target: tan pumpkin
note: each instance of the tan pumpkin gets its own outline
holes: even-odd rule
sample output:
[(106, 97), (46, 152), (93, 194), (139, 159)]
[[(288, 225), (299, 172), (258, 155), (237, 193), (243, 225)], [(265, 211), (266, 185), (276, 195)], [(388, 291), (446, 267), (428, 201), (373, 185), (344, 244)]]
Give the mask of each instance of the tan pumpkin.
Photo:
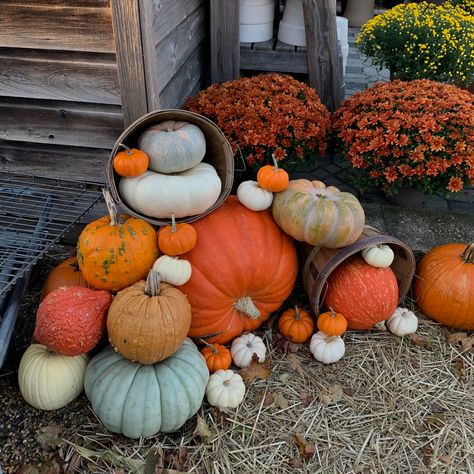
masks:
[(107, 321), (107, 328), (110, 342), (115, 349), (128, 359), (145, 364), (152, 364), (164, 360), (175, 352), (181, 346), (187, 335), (191, 322), (191, 308), (185, 295), (179, 290), (173, 286), (160, 281), (158, 272), (151, 270), (146, 281), (140, 281), (118, 293), (109, 309)]
[(272, 209), (274, 219), (283, 230), (297, 240), (306, 242), (311, 245), (316, 245), (328, 248), (337, 248), (346, 246), (355, 242), (362, 233), (365, 221), (364, 211), (358, 199), (352, 194), (340, 191), (336, 186), (326, 186), (322, 181), (310, 181), (305, 179), (291, 180), (287, 189), (279, 193), (275, 194)]
[(150, 161), (149, 168), (154, 171), (167, 174), (181, 172), (191, 168), (201, 162), (205, 155), (206, 151), (206, 140), (204, 135), (199, 127), (188, 122), (168, 120), (155, 125), (145, 131), (141, 136), (138, 143), (139, 148), (147, 153)]

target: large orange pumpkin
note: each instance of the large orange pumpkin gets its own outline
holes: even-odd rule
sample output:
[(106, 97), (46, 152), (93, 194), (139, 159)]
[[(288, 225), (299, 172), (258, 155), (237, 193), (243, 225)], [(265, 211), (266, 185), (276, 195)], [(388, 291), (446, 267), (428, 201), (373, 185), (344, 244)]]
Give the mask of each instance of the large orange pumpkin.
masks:
[(348, 259), (342, 263), (329, 275), (327, 289), (324, 301), (325, 307), (332, 307), (335, 312), (344, 314), (350, 329), (372, 329), (376, 323), (386, 320), (392, 315), (397, 306), (398, 300), (398, 286), (395, 274), (390, 268), (381, 268), (372, 266), (366, 263), (362, 258), (357, 256)]
[(272, 311), (277, 310), (290, 293), (293, 287), (297, 271), (297, 260), (295, 248), (290, 238), (275, 224), (269, 211), (254, 212), (248, 209), (237, 201), (236, 196), (230, 196), (219, 208), (193, 224), (199, 236), (196, 246), (184, 256), (192, 265), (192, 275), (189, 281), (179, 288), (187, 295), (192, 308), (192, 318), (189, 336), (205, 338), (211, 342), (226, 343), (245, 331), (251, 331), (259, 327)]
[(40, 300), (41, 301), (52, 291), (57, 288), (63, 286), (74, 286), (87, 287), (89, 286), (83, 276), (79, 268), (76, 257), (73, 256), (58, 264), (49, 274), (43, 285)]
[(468, 245), (457, 243), (442, 245), (431, 249), (421, 260), (417, 268), (413, 289), (415, 302), (419, 308), (425, 315), (446, 326), (466, 330), (474, 330), (474, 242)]
[(110, 215), (102, 217), (88, 224), (79, 236), (77, 247), (77, 260), (84, 278), (91, 287), (114, 292), (121, 290), (146, 277), (158, 256), (158, 248), (156, 238), (156, 233), (152, 226), (143, 220), (124, 215), (119, 216), (110, 194), (105, 192), (106, 202)]

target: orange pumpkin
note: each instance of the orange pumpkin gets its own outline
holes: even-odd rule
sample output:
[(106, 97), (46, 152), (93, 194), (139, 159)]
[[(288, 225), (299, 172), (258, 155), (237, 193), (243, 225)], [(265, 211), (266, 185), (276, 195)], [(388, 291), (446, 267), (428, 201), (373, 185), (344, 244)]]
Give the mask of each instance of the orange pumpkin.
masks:
[(72, 286), (87, 287), (89, 286), (83, 276), (79, 268), (76, 257), (73, 256), (58, 264), (49, 274), (44, 283), (40, 297), (40, 302), (52, 291), (57, 288), (63, 286)]
[(227, 343), (245, 331), (251, 331), (259, 327), (269, 314), (277, 309), (292, 291), (297, 271), (297, 260), (295, 248), (290, 238), (275, 224), (269, 211), (254, 212), (239, 203), (236, 196), (230, 196), (219, 208), (193, 224), (200, 238), (195, 247), (182, 257), (190, 262), (193, 270), (190, 280), (179, 288), (188, 296), (193, 315), (189, 335), (196, 338), (205, 338), (210, 342)]
[(113, 165), (114, 169), (120, 176), (129, 177), (141, 176), (147, 169), (149, 164), (149, 160), (148, 156), (145, 152), (135, 148), (130, 149), (129, 147), (123, 144), (118, 145), (126, 150), (117, 153), (113, 160)]
[(335, 312), (344, 314), (350, 329), (372, 329), (376, 323), (386, 320), (392, 315), (397, 306), (398, 300), (398, 285), (394, 272), (389, 268), (380, 268), (367, 264), (360, 256), (354, 256), (341, 263), (329, 276), (327, 280), (327, 289), (324, 300), (324, 305), (328, 308), (332, 307)]
[(226, 370), (231, 366), (232, 360), (230, 350), (223, 345), (219, 344), (211, 344), (204, 342), (206, 341), (200, 340), (206, 345), (202, 350), (201, 348), (201, 353), (205, 359), (208, 368), (211, 373), (215, 372), (221, 369)]
[(347, 327), (347, 321), (345, 317), (341, 314), (334, 311), (332, 306), (329, 311), (320, 314), (317, 321), (317, 326), (320, 331), (329, 336), (340, 336), (346, 331)]
[(118, 215), (115, 205), (109, 192), (107, 190), (104, 194), (110, 215), (102, 217), (88, 224), (79, 236), (77, 248), (77, 261), (84, 278), (91, 287), (116, 292), (146, 277), (158, 256), (158, 251), (155, 231), (152, 226), (143, 220), (124, 215)]
[(171, 256), (177, 256), (188, 252), (196, 245), (197, 235), (195, 228), (191, 224), (183, 223), (176, 224), (175, 217), (173, 213), (171, 217), (172, 221), (170, 226), (163, 227), (157, 232), (159, 249), (165, 254)]
[(305, 343), (313, 333), (314, 329), (314, 323), (310, 314), (296, 305), (292, 308), (289, 308), (282, 313), (278, 321), (278, 327), (281, 334), (290, 339), (291, 342), (296, 343)]
[(440, 323), (449, 327), (466, 330), (474, 330), (474, 241), (468, 245), (457, 243), (453, 243), (439, 246), (432, 249), (422, 258), (417, 268), (413, 287), (414, 299), (419, 309), (428, 317)]
[(258, 184), (262, 189), (273, 192), (279, 192), (284, 190), (288, 187), (289, 183), (289, 176), (287, 172), (281, 168), (278, 167), (277, 159), (272, 154), (272, 158), (274, 165), (266, 165), (260, 168), (257, 173), (257, 180)]
[(69, 286), (57, 288), (48, 294), (38, 308), (33, 337), (35, 341), (48, 347), (51, 351), (68, 356), (76, 356), (88, 352), (96, 346), (105, 332), (107, 311), (112, 301), (111, 295), (105, 291), (97, 291), (82, 287)]

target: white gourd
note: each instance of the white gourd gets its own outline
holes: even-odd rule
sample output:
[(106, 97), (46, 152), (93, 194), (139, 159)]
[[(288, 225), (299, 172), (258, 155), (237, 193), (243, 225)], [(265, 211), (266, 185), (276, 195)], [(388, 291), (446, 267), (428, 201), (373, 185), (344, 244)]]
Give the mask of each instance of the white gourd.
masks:
[(257, 356), (259, 362), (264, 362), (266, 354), (266, 347), (262, 339), (252, 333), (246, 333), (237, 338), (232, 342), (231, 349), (231, 353), (234, 364), (242, 368), (249, 366), (251, 362), (254, 352)]
[(216, 406), (222, 408), (236, 408), (242, 401), (245, 394), (246, 388), (241, 376), (229, 369), (228, 370), (220, 369), (211, 375), (206, 388), (206, 396), (208, 401), (212, 406)]
[(175, 286), (180, 286), (186, 283), (190, 279), (192, 272), (192, 268), (189, 261), (166, 255), (163, 255), (154, 262), (153, 269), (159, 272), (161, 281), (169, 283)]
[(398, 336), (402, 337), (408, 334), (415, 333), (418, 327), (418, 318), (413, 312), (406, 308), (397, 307), (394, 312), (387, 321), (385, 321), (386, 326), (389, 330), (391, 332)]
[(345, 355), (345, 345), (343, 339), (339, 336), (329, 336), (320, 331), (312, 336), (310, 343), (310, 350), (315, 358), (317, 360), (326, 364), (337, 362)]
[(392, 263), (394, 259), (394, 253), (390, 246), (386, 244), (377, 244), (379, 245), (374, 245), (362, 250), (362, 256), (366, 263), (372, 266), (381, 268), (385, 268), (389, 267)]
[(262, 188), (258, 184), (258, 182), (249, 180), (251, 181), (245, 181), (240, 184), (237, 190), (237, 197), (240, 203), (249, 209), (255, 211), (261, 211), (270, 207), (273, 201), (273, 193)]
[(35, 408), (43, 410), (55, 410), (63, 407), (76, 398), (83, 391), (85, 373), (88, 362), (87, 353), (76, 356), (65, 356), (50, 351), (46, 346), (39, 344), (31, 344), (21, 358), (18, 374), (18, 380), (20, 391), (26, 402)]

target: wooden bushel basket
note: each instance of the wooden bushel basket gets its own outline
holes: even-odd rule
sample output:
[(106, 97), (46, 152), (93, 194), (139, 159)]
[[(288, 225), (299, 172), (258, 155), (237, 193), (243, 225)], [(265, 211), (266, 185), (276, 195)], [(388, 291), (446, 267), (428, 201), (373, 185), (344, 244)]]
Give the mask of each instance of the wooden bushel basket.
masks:
[(383, 244), (388, 244), (394, 252), (394, 260), (390, 267), (396, 276), (399, 292), (399, 302), (405, 297), (411, 285), (416, 266), (415, 258), (411, 249), (405, 244), (396, 238), (383, 234), (375, 228), (366, 225), (361, 235), (355, 243), (339, 249), (329, 249), (304, 243), (299, 243), (300, 260), (302, 265), (302, 280), (312, 308), (317, 316), (319, 314), (327, 289), (327, 280), (332, 271), (349, 257), (372, 245)]
[(118, 187), (120, 177), (113, 168), (113, 160), (119, 149), (121, 143), (131, 148), (137, 147), (138, 139), (145, 130), (154, 125), (167, 120), (184, 121), (198, 126), (205, 135), (206, 143), (206, 153), (202, 161), (211, 164), (216, 170), (222, 184), (221, 192), (216, 202), (203, 213), (186, 217), (176, 218), (176, 222), (191, 222), (203, 217), (211, 212), (222, 204), (230, 193), (234, 177), (234, 156), (231, 146), (222, 131), (211, 120), (197, 113), (179, 109), (166, 109), (152, 112), (139, 118), (128, 127), (117, 140), (111, 152), (107, 165), (107, 178), (114, 200), (121, 204), (126, 213), (144, 220), (154, 225), (161, 226), (169, 225), (172, 218), (155, 218), (138, 213), (129, 207), (119, 194)]

